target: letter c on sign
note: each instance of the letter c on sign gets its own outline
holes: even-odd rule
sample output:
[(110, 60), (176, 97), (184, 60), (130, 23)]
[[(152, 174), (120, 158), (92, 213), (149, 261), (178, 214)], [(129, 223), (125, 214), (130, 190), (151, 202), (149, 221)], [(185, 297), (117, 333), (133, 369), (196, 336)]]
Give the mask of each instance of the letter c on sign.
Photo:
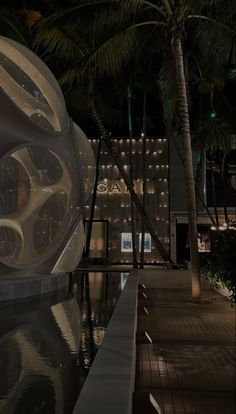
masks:
[(100, 182), (97, 186), (97, 191), (100, 192), (106, 192), (107, 188), (105, 184), (101, 183)]

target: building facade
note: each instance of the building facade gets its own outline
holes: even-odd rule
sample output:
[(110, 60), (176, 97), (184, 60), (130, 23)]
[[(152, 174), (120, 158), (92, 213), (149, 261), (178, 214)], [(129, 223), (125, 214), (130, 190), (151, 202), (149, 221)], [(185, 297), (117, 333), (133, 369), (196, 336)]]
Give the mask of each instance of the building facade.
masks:
[[(181, 263), (189, 260), (188, 225), (187, 203), (183, 167), (179, 154), (181, 153), (181, 140), (177, 140), (177, 146), (173, 139), (168, 142), (166, 138), (147, 137), (146, 140), (145, 157), (146, 197), (145, 208), (157, 235), (174, 262)], [(131, 211), (130, 207), (131, 201), (130, 195), (117, 169), (107, 151), (105, 144), (103, 142), (102, 147), (99, 177), (92, 236), (90, 247), (90, 258), (101, 260), (106, 260), (110, 263), (132, 263)], [(236, 172), (235, 141), (232, 141), (232, 149), (229, 153), (227, 160), (229, 167), (227, 171), (225, 190), (228, 216), (230, 221), (235, 221), (236, 188), (235, 183)], [(211, 250), (211, 232), (215, 230), (213, 223), (197, 198), (198, 245), (200, 253), (205, 253)], [(134, 179), (134, 188), (141, 201), (143, 196), (143, 159), (144, 141), (142, 137), (132, 138), (132, 159)], [(200, 193), (211, 214), (215, 218), (212, 196), (212, 189), (210, 163), (206, 156), (202, 164), (201, 180), (199, 185)], [(114, 138), (113, 143), (125, 170), (129, 176), (129, 138)], [(225, 217), (223, 205), (223, 190), (218, 171), (215, 165), (214, 173), (217, 197), (217, 209), (220, 226), (223, 230), (225, 223)], [(145, 238), (145, 264), (158, 264), (163, 262), (152, 242), (150, 235), (146, 233)], [(141, 219), (137, 211), (135, 211), (136, 237), (136, 247), (139, 260), (141, 240)], [(99, 139), (93, 138), (90, 142), (96, 155)], [(193, 152), (194, 169), (196, 174), (197, 154)], [(89, 206), (87, 206), (84, 216), (89, 220)]]
[[(236, 223), (236, 142), (234, 137), (232, 137), (231, 148), (228, 152), (225, 161), (225, 171), (224, 184), (222, 181), (218, 162), (213, 162), (213, 171), (211, 171), (211, 164), (209, 154), (205, 153), (201, 167), (201, 178), (198, 186), (202, 199), (207, 207), (209, 212), (216, 222), (216, 213), (219, 221), (219, 229), (223, 231), (226, 229), (226, 221), (224, 209), (227, 212), (229, 223)], [(176, 141), (170, 139), (169, 146), (170, 180), (170, 249), (172, 261), (180, 263), (189, 259), (188, 226), (187, 204), (186, 191), (184, 183), (184, 175), (183, 166), (179, 154), (182, 153), (181, 144), (181, 139)], [(197, 212), (198, 240), (198, 248), (200, 255), (211, 251), (212, 245), (212, 234), (216, 229), (210, 217), (197, 197), (196, 196)], [(193, 160), (195, 175), (197, 166), (198, 158), (197, 153), (193, 151)], [(213, 198), (213, 187), (216, 195), (214, 202)], [(215, 176), (212, 181), (212, 174)], [(236, 227), (229, 226), (231, 229)]]
[[(105, 143), (102, 143), (99, 180), (97, 187), (97, 196), (90, 248), (90, 258), (105, 259), (110, 263), (132, 263), (131, 211), (130, 207), (131, 203), (130, 195), (124, 182), (106, 149)], [(167, 139), (150, 137), (146, 139), (145, 158), (145, 170), (146, 194), (145, 209), (158, 236), (167, 251), (169, 251), (169, 168)], [(132, 139), (132, 159), (134, 182), (134, 188), (141, 201), (143, 196), (143, 152), (144, 138), (137, 137)], [(128, 175), (129, 175), (129, 158), (130, 142), (129, 138), (114, 138), (113, 144)], [(145, 263), (150, 264), (160, 263), (162, 260), (152, 242), (150, 235), (145, 233)], [(141, 239), (142, 221), (135, 208), (136, 244), (136, 248), (139, 256), (141, 248)], [(96, 155), (98, 145), (98, 139), (92, 138), (90, 142)], [(86, 209), (87, 213), (86, 218), (89, 219), (89, 205)]]

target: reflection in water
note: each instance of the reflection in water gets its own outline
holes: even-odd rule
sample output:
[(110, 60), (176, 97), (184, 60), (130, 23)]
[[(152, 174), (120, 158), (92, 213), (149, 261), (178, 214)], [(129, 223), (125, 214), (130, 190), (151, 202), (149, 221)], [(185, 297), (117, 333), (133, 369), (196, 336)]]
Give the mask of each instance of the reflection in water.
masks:
[(103, 339), (106, 327), (116, 304), (124, 279), (120, 274), (112, 274), (92, 273), (75, 275), (74, 287), (75, 295), (58, 303), (52, 302), (51, 306), (47, 306), (32, 310), (31, 306), (27, 309), (25, 303), (17, 308), (13, 315), (6, 317), (6, 305), (4, 309), (4, 314), (0, 311), (1, 322), (0, 328), (0, 414), (32, 414), (36, 413), (49, 414), (67, 414), (71, 413), (79, 392), (94, 358), (95, 354)]

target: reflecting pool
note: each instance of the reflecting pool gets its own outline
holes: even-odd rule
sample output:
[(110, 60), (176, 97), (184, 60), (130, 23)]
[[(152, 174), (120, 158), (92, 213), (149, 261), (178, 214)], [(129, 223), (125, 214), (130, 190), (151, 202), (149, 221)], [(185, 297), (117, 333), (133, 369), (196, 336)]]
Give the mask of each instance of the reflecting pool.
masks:
[(34, 298), (23, 303), (5, 303), (0, 305), (0, 414), (7, 414), (67, 414), (71, 413), (81, 388), (94, 358), (99, 347), (121, 291), (128, 277), (128, 273), (94, 273), (75, 273), (71, 286), (72, 294), (58, 292), (47, 297)]

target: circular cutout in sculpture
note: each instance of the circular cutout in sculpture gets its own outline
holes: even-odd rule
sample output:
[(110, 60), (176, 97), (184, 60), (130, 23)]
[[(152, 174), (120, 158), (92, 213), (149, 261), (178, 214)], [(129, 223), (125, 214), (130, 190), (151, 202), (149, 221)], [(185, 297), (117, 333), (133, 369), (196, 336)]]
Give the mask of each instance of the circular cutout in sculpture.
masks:
[(39, 263), (55, 251), (65, 235), (72, 218), (74, 199), (71, 176), (64, 162), (56, 154), (44, 147), (38, 146), (27, 146), (16, 150), (0, 162), (0, 185), (4, 184), (4, 190), (1, 196), (5, 199), (0, 205), (2, 209), (0, 213), (0, 260), (7, 265), (18, 267), (22, 267)]
[(35, 124), (44, 130), (58, 132), (65, 130), (68, 124), (68, 118), (63, 96), (56, 80), (46, 65), (32, 52), (20, 44), (10, 39), (0, 37), (0, 87), (19, 109), (23, 111), (32, 121)]
[(61, 178), (62, 178), (63, 170), (62, 164), (58, 158), (54, 154), (43, 147), (35, 146), (31, 146), (33, 147), (28, 147), (28, 152), (33, 163), (35, 168), (36, 168), (38, 173), (38, 177), (42, 185), (52, 185), (58, 183)]
[(4, 216), (18, 211), (26, 205), (29, 196), (30, 188), (30, 180), (28, 175), (26, 171), (22, 165), (15, 159), (10, 157), (0, 163), (0, 186), (1, 190), (0, 195), (0, 215)]
[(7, 263), (11, 262), (10, 263), (14, 265), (18, 260), (23, 249), (23, 241), (19, 233), (10, 227), (0, 226), (0, 258), (3, 262)]
[(68, 206), (68, 197), (64, 190), (51, 196), (44, 204), (41, 208), (37, 216), (37, 220), (35, 222), (33, 237), (34, 245), (37, 252), (41, 254), (50, 247), (51, 244), (56, 242), (59, 236), (61, 236), (60, 228), (66, 215), (67, 210)]

